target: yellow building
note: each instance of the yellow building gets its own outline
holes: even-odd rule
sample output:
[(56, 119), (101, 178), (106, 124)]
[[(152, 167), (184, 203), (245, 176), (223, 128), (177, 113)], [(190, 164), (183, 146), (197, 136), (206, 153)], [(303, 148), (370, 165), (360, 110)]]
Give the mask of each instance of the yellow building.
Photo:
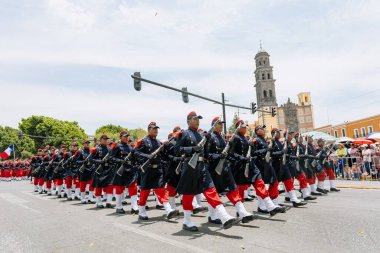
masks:
[(369, 117), (353, 121), (349, 121), (336, 125), (329, 125), (313, 129), (314, 131), (318, 131), (327, 133), (337, 138), (344, 137), (355, 138), (364, 137), (371, 133), (380, 131), (380, 114)]

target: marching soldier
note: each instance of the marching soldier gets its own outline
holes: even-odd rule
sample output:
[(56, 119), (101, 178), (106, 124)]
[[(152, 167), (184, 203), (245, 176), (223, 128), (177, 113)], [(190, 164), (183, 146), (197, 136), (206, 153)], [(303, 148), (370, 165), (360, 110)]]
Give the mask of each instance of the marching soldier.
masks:
[[(221, 159), (225, 159), (228, 154), (221, 153), (226, 148), (226, 143), (222, 135), (223, 124), (226, 122), (220, 120), (220, 117), (216, 117), (211, 121), (211, 126), (215, 125), (214, 130), (209, 141), (207, 145), (206, 156), (209, 162), (209, 171), (213, 181), (216, 189), (219, 194), (225, 193), (230, 202), (235, 206), (238, 216), (242, 218), (242, 223), (247, 223), (253, 220), (253, 215), (247, 212), (244, 206), (243, 201), (243, 197), (239, 195), (239, 192), (233, 176), (231, 172), (231, 168), (230, 163), (224, 162), (221, 173), (220, 175), (216, 170), (216, 168)], [(215, 210), (209, 204), (209, 216), (208, 218), (210, 223), (214, 223), (221, 224), (221, 221), (216, 216)], [(218, 120), (219, 123), (215, 124)]]
[[(270, 197), (275, 205), (279, 207), (278, 195), (279, 197), (278, 186), (278, 182), (276, 174), (270, 162), (271, 156), (270, 156), (273, 144), (273, 140), (271, 138), (269, 145), (264, 138), (265, 134), (265, 130), (266, 126), (264, 125), (260, 125), (255, 127), (256, 140), (254, 143), (253, 154), (256, 159), (254, 158), (255, 164), (260, 171), (263, 180), (265, 184), (269, 184), (268, 192)], [(265, 213), (269, 212), (266, 207), (265, 203), (261, 197), (258, 197), (258, 212)]]
[[(196, 112), (190, 112), (187, 116), (187, 121), (189, 128), (180, 134), (174, 148), (177, 156), (182, 156), (183, 154), (185, 158), (182, 167), (181, 175), (176, 192), (183, 195), (182, 199), (182, 203), (184, 211), (184, 218), (183, 229), (194, 232), (198, 231), (197, 227), (191, 220), (191, 212), (193, 208), (192, 202), (194, 195), (203, 193), (207, 201), (215, 210), (216, 218), (220, 219), (224, 229), (227, 229), (239, 221), (228, 214), (221, 201), (217, 192), (205, 163), (204, 150), (205, 139), (208, 138), (208, 134), (202, 138), (201, 134), (198, 133), (199, 123), (199, 119), (202, 119), (202, 116), (196, 114)], [(189, 164), (193, 155), (196, 159), (195, 163)]]
[(334, 182), (335, 176), (331, 165), (328, 160), (328, 156), (329, 156), (328, 152), (325, 147), (325, 143), (323, 139), (319, 138), (317, 142), (320, 154), (319, 157), (319, 162), (324, 170), (323, 173), (319, 173), (318, 176), (318, 188), (326, 191), (325, 188), (324, 182), (327, 174), (329, 178), (330, 186), (330, 191), (335, 192), (339, 192), (340, 190), (336, 188), (335, 189)]
[(315, 174), (322, 171), (322, 169), (320, 165), (316, 162), (317, 158), (317, 154), (313, 144), (313, 140), (312, 136), (306, 136), (307, 144), (305, 152), (305, 154), (308, 153), (305, 156), (306, 159), (305, 162), (306, 173), (308, 181), (311, 191), (311, 195), (317, 196), (321, 196), (323, 192), (323, 194), (327, 194), (328, 193), (323, 190), (324, 191), (318, 191), (315, 184), (316, 182)]
[[(258, 210), (266, 213), (270, 213), (272, 216), (278, 213), (285, 213), (285, 208), (275, 205), (271, 199), (269, 193), (265, 187), (265, 183), (262, 178), (262, 174), (256, 165), (256, 157), (261, 160), (260, 154), (263, 153), (261, 149), (257, 150), (254, 148), (260, 147), (259, 145), (255, 146), (256, 143), (253, 139), (249, 144), (245, 135), (247, 130), (246, 125), (243, 120), (238, 120), (235, 124), (237, 131), (236, 137), (233, 139), (232, 154), (229, 159), (231, 164), (233, 173), (239, 192), (241, 199), (244, 200), (244, 193), (252, 184), (255, 189), (260, 205)], [(261, 134), (261, 126), (257, 126), (255, 130)], [(248, 159), (249, 145), (251, 145), (251, 153), (249, 154), (252, 159)], [(248, 164), (248, 171), (246, 172), (247, 162)], [(261, 164), (260, 161), (257, 163)]]
[(273, 148), (272, 154), (274, 157), (272, 161), (273, 166), (277, 174), (277, 178), (284, 183), (286, 191), (286, 195), (285, 200), (292, 202), (294, 207), (304, 206), (306, 203), (299, 200), (296, 195), (296, 191), (294, 189), (294, 178), (291, 173), (294, 169), (292, 168), (296, 157), (293, 154), (293, 146), (291, 142), (292, 141), (294, 132), (288, 131), (284, 132), (284, 146), (279, 140), (281, 136), (280, 131), (277, 129), (272, 130), (272, 135), (274, 135), (275, 143), (274, 150)]
[(42, 162), (42, 150), (40, 147), (37, 151), (37, 155), (32, 157), (30, 164), (31, 171), (31, 175), (33, 178), (34, 192), (38, 192), (39, 188), (38, 183), (40, 179), (40, 175), (41, 171), (37, 171), (37, 170), (40, 166)]
[[(296, 193), (294, 189), (294, 185), (292, 175), (291, 177), (290, 171), (287, 165), (287, 161), (283, 164), (284, 156), (286, 161), (288, 159), (284, 153), (284, 149), (283, 145), (280, 141), (281, 136), (280, 131), (276, 128), (271, 129), (272, 140), (273, 146), (270, 152), (271, 162), (273, 168), (276, 174), (277, 181), (281, 181), (284, 183), (287, 194), (288, 192), (289, 199), (293, 204), (294, 207), (304, 206), (307, 203), (301, 201), (297, 198)], [(279, 204), (277, 197), (275, 202), (277, 204)]]
[[(124, 130), (120, 132), (120, 143), (114, 143), (112, 147), (109, 160), (113, 163), (115, 167), (115, 171), (113, 179), (111, 184), (115, 187), (116, 207), (116, 213), (124, 214), (125, 212), (122, 206), (123, 197), (123, 193), (127, 185), (128, 188), (128, 192), (131, 198), (131, 214), (138, 214), (137, 195), (137, 169), (133, 163), (133, 150), (129, 144), (129, 134)], [(117, 173), (121, 172), (120, 175)]]
[[(177, 188), (180, 177), (180, 171), (177, 171), (177, 167), (179, 170), (180, 163), (182, 162), (183, 158), (181, 157), (177, 157), (175, 153), (174, 146), (176, 142), (176, 140), (175, 139), (170, 142), (167, 143), (164, 150), (164, 156), (167, 161), (167, 165), (165, 175), (166, 189), (168, 192), (169, 200), (170, 206), (171, 204), (172, 209), (176, 210), (178, 216), (179, 212), (176, 207), (175, 198), (177, 194), (176, 189)], [(173, 134), (178, 134), (181, 130), (180, 126), (176, 126), (173, 130), (174, 131), (167, 136), (169, 140), (172, 136), (173, 138)]]
[(295, 177), (299, 182), (303, 200), (313, 200), (317, 199), (315, 196), (311, 196), (310, 193), (308, 189), (308, 183), (307, 178), (305, 172), (305, 147), (302, 142), (303, 142), (303, 138), (299, 132), (298, 131), (295, 135), (296, 142), (296, 146), (293, 150), (293, 155), (295, 158), (295, 160), (291, 168), (292, 168), (291, 172), (294, 178)]
[(96, 206), (99, 208), (104, 208), (104, 205), (102, 203), (102, 191), (104, 191), (106, 196), (106, 208), (113, 208), (114, 206), (112, 203), (113, 186), (111, 184), (112, 179), (114, 174), (113, 169), (109, 161), (109, 149), (107, 145), (109, 138), (105, 133), (100, 136), (100, 144), (96, 147), (91, 150), (91, 154), (90, 159), (94, 164), (95, 168), (95, 172), (93, 175), (93, 180), (92, 185), (95, 189), (95, 193), (97, 200)]
[[(65, 172), (63, 167), (62, 165), (64, 161), (68, 158), (67, 156), (66, 145), (62, 145), (61, 148), (60, 152), (58, 152), (51, 157), (53, 165), (52, 166), (53, 173), (52, 177), (54, 181), (55, 186), (56, 186), (57, 197), (59, 198), (63, 197), (61, 195), (63, 188), (63, 180), (65, 176)], [(68, 196), (68, 201), (69, 199), (69, 194)]]
[(140, 193), (139, 206), (139, 219), (144, 220), (148, 220), (145, 207), (150, 192), (152, 188), (159, 202), (162, 203), (166, 211), (167, 219), (173, 218), (177, 213), (171, 206), (169, 202), (168, 194), (165, 189), (164, 172), (161, 163), (161, 153), (153, 154), (156, 150), (161, 149), (161, 143), (156, 139), (158, 132), (159, 128), (154, 121), (148, 124), (148, 135), (138, 142), (136, 147), (135, 156), (137, 160), (141, 165), (147, 162), (150, 163), (148, 167), (145, 171), (141, 171)]
[(50, 149), (50, 154), (48, 154), (44, 157), (43, 161), (45, 173), (44, 171), (44, 178), (46, 190), (47, 195), (50, 196), (52, 195), (51, 191), (53, 176), (53, 170), (52, 166), (53, 160), (52, 160), (55, 156), (56, 150), (54, 146), (51, 146)]
[(75, 193), (74, 198), (78, 200), (80, 199), (80, 187), (78, 175), (78, 164), (72, 160), (78, 155), (77, 150), (78, 152), (78, 144), (75, 142), (73, 142), (70, 147), (70, 150), (65, 158), (67, 159), (64, 163), (65, 168), (64, 179), (65, 177), (66, 192), (67, 200), (71, 201), (73, 199), (72, 196), (72, 189), (73, 183), (75, 186)]
[[(79, 166), (78, 173), (79, 171), (80, 189), (81, 203), (83, 204), (90, 203), (94, 204), (95, 203), (94, 196), (94, 188), (92, 185), (92, 178), (94, 171), (94, 166), (92, 166), (92, 164), (90, 160), (91, 151), (90, 150), (90, 141), (86, 139), (83, 143), (83, 147), (81, 151), (79, 151), (77, 156), (74, 158), (73, 162), (74, 162)], [(87, 184), (89, 187), (89, 194), (87, 202), (86, 201), (86, 190)]]

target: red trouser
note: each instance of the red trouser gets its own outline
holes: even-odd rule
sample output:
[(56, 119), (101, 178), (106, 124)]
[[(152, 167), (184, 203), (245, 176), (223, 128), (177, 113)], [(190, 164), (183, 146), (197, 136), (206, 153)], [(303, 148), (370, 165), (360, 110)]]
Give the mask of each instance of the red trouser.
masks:
[(80, 184), (80, 192), (85, 192), (86, 188), (86, 185), (89, 184), (89, 191), (94, 191), (94, 187), (92, 187), (92, 180), (88, 180), (90, 181), (81, 181)]
[(44, 183), (44, 178), (39, 178), (38, 185), (42, 187)]
[(315, 177), (313, 173), (311, 176), (311, 178), (308, 178), (307, 181), (310, 185), (315, 184)]
[(55, 178), (54, 183), (56, 186), (60, 186), (63, 185), (63, 179), (56, 179)]
[(278, 186), (278, 184), (280, 183), (276, 182), (272, 184), (269, 184), (269, 188), (268, 189), (269, 195), (271, 199), (276, 199), (278, 196), (279, 195)]
[(169, 185), (166, 185), (166, 188), (168, 192), (169, 197), (175, 197), (177, 195), (176, 188)]
[(39, 179), (39, 178), (34, 177), (33, 179), (33, 183), (36, 187), (38, 185)]
[(300, 173), (302, 174), (298, 175), (297, 179), (299, 182), (301, 190), (302, 189), (307, 188), (307, 179), (305, 173)]
[(293, 178), (289, 178), (291, 179), (284, 180), (283, 182), (285, 186), (286, 191), (289, 192), (292, 190), (294, 190), (294, 183)]
[(51, 180), (47, 180), (46, 182), (45, 180), (46, 186), (47, 189), (51, 189), (52, 183), (52, 181)]
[[(167, 191), (162, 187), (163, 188), (154, 188), (153, 190), (156, 195), (157, 198), (160, 203), (168, 202), (168, 200), (169, 200)], [(150, 189), (146, 189), (144, 190), (140, 190), (139, 206), (145, 206), (149, 195), (150, 193)]]
[(329, 179), (330, 180), (334, 180), (335, 179), (335, 175), (333, 171), (333, 169), (327, 169), (325, 168), (324, 170), (327, 175)]
[(71, 189), (72, 187), (73, 181), (72, 177), (66, 177), (65, 180), (66, 187), (67, 189)]
[(318, 181), (323, 182), (326, 178), (326, 174), (324, 170), (322, 173), (318, 173), (317, 175)]
[(233, 190), (235, 191), (231, 191), (226, 194), (227, 197), (234, 206), (237, 202), (244, 202), (244, 197), (241, 197), (239, 191), (240, 190)]
[(137, 182), (135, 182), (131, 184), (130, 185), (128, 188), (128, 192), (129, 196), (133, 196), (137, 195)]
[[(260, 198), (264, 199), (269, 196), (269, 194), (265, 187), (265, 184), (263, 180), (262, 179), (258, 179), (254, 182), (253, 186), (256, 192), (257, 196), (262, 197)], [(249, 187), (249, 185), (238, 185), (239, 194), (242, 200), (243, 203), (244, 201), (244, 191), (248, 189)]]
[[(213, 187), (214, 188), (210, 188), (203, 192), (204, 195), (208, 203), (214, 208), (215, 208), (222, 203), (217, 192), (215, 188)], [(182, 201), (183, 209), (189, 211), (193, 210), (193, 206), (192, 203), (194, 196), (194, 194), (186, 195), (188, 194), (183, 194)]]
[(95, 195), (96, 197), (100, 197), (102, 194), (103, 189), (106, 194), (112, 194), (113, 192), (113, 190), (114, 186), (110, 185), (109, 186), (102, 188), (95, 188)]
[(122, 194), (124, 191), (126, 187), (124, 186), (114, 186), (115, 190), (115, 194)]

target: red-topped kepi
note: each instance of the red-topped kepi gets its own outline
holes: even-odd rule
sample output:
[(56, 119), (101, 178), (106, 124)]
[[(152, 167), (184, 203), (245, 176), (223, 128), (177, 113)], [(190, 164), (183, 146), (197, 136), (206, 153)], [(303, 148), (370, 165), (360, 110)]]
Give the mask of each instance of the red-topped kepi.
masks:
[(202, 119), (204, 118), (200, 115), (196, 115), (198, 114), (194, 111), (190, 112), (187, 116), (187, 120), (190, 120), (194, 118)]
[(221, 117), (217, 116), (212, 119), (211, 125), (212, 127), (215, 123), (215, 122), (219, 121), (219, 123), (225, 123), (225, 121), (221, 120)]
[(157, 126), (156, 122), (150, 122), (148, 125), (148, 129), (153, 128), (159, 128), (161, 127)]
[(238, 120), (235, 124), (236, 129), (238, 127), (239, 127), (240, 124), (241, 126), (242, 127), (246, 127), (246, 125), (244, 121), (242, 120)]

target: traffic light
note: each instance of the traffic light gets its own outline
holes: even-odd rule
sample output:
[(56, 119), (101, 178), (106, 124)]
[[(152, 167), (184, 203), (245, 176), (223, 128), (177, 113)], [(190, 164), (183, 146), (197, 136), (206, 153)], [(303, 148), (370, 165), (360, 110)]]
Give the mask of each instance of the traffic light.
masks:
[(276, 109), (277, 108), (273, 107), (271, 109), (271, 116), (274, 117), (276, 116)]
[(183, 87), (182, 90), (183, 91), (182, 94), (182, 98), (184, 103), (188, 103), (189, 101), (188, 92), (187, 94), (188, 90), (187, 92), (187, 87)]
[(252, 102), (251, 105), (251, 113), (254, 114), (255, 114), (257, 108), (256, 107), (256, 103)]
[(18, 134), (18, 138), (20, 141), (23, 137), (23, 135), (21, 131), (19, 131)]
[[(140, 91), (141, 89), (141, 80), (136, 78), (134, 78), (134, 87), (136, 91)], [(141, 76), (140, 72), (136, 72), (135, 71), (134, 76), (141, 78)]]

